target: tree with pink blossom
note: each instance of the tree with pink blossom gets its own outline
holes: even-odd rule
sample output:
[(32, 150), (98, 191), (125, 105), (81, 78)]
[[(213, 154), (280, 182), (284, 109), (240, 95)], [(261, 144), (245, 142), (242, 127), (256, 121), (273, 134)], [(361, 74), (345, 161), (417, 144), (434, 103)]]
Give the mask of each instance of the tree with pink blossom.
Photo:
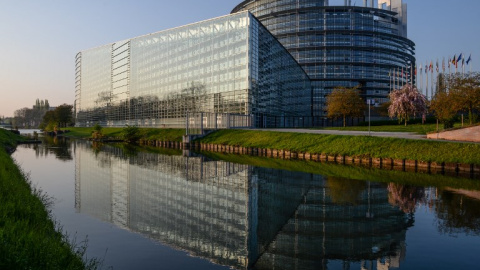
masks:
[(420, 93), (416, 87), (410, 84), (407, 84), (400, 89), (392, 91), (389, 96), (390, 98), (391, 104), (388, 109), (389, 116), (392, 118), (397, 117), (399, 120), (399, 122), (404, 121), (406, 127), (410, 116), (413, 116), (426, 114), (427, 110), (427, 101), (424, 95)]

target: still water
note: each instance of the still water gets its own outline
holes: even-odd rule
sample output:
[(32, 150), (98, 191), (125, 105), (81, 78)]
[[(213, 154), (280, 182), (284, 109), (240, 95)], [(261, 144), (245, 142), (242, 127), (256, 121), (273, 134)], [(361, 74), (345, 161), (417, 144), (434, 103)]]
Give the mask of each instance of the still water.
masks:
[[(296, 161), (283, 161), (264, 158), (227, 155), (204, 156), (173, 150), (140, 150), (123, 146), (93, 145), (89, 142), (47, 139), (42, 145), (20, 146), (13, 155), (17, 162), (30, 177), (34, 185), (53, 197), (54, 203), (51, 209), (55, 218), (75, 242), (88, 241), (88, 256), (103, 259), (104, 269), (369, 269), (480, 269), (480, 180), (460, 179), (439, 175), (429, 175)], [(412, 183), (428, 183), (427, 187)]]

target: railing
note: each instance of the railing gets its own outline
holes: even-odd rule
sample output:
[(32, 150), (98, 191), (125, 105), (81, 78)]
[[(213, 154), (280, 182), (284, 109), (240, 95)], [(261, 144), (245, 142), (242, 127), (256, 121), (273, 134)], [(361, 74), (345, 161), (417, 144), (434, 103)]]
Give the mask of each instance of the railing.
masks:
[(250, 115), (245, 115), (225, 113), (187, 113), (185, 126), (187, 135), (201, 135), (210, 130), (226, 129), (237, 128), (249, 128), (253, 127), (253, 117)]

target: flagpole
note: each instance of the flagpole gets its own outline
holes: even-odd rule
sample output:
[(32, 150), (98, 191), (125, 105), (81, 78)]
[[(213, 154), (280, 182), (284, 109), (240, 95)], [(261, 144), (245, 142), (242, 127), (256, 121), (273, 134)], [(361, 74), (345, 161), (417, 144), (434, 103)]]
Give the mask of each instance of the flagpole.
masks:
[[(429, 90), (428, 84), (429, 80), (428, 71), (428, 67), (426, 70), (426, 84), (425, 93), (428, 100), (428, 88)], [(427, 68), (427, 65), (426, 66)]]
[(451, 72), (451, 61), (449, 57), (448, 62), (449, 60), (448, 65), (449, 72), (448, 83), (448, 91), (450, 90), (450, 86)]
[(420, 77), (421, 75), (420, 82), (420, 87), (422, 94), (423, 92), (423, 77), (424, 79), (423, 73), (423, 69), (424, 68), (420, 67)]
[(431, 81), (431, 100), (433, 99), (434, 87), (434, 74), (433, 63), (431, 66), (431, 74), (432, 72)]

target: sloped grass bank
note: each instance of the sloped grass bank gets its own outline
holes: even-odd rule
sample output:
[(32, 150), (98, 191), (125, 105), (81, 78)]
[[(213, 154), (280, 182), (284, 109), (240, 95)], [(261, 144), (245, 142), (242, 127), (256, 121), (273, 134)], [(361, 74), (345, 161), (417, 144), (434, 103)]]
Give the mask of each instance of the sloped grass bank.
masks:
[(214, 144), (271, 149), (286, 150), (298, 152), (307, 152), (313, 154), (343, 155), (355, 157), (389, 158), (396, 159), (416, 160), (428, 162), (449, 163), (480, 164), (480, 144), (466, 143), (445, 142), (422, 140), (416, 140), (362, 136), (325, 135), (321, 134), (290, 133), (267, 131), (244, 130), (220, 130), (198, 140), (198, 142), (210, 144)]
[(53, 221), (44, 203), (48, 203), (47, 197), (36, 190), (32, 189), (26, 177), (17, 166), (5, 150), (6, 147), (14, 147), (16, 142), (20, 137), (13, 135), (8, 131), (0, 130), (0, 257), (0, 269), (97, 269), (98, 263), (94, 261), (84, 262), (83, 257), (86, 245), (75, 247), (69, 243), (67, 237), (58, 230), (57, 226)]
[[(139, 137), (145, 140), (171, 141), (176, 142), (182, 142), (182, 137), (185, 133), (185, 129), (171, 129), (149, 128), (138, 128)], [(68, 128), (69, 132), (61, 135), (65, 137), (84, 138), (90, 138), (94, 130), (93, 127), (84, 128), (82, 127), (74, 127)], [(123, 139), (123, 128), (117, 128), (103, 127), (102, 132), (103, 136), (107, 138), (112, 138)]]
[[(408, 132), (420, 134), (425, 135), (429, 133), (437, 132), (437, 125), (431, 123), (429, 124), (412, 124), (407, 126), (398, 124), (394, 125), (371, 126), (370, 130), (374, 132)], [(353, 131), (369, 131), (369, 126), (352, 126), (350, 127), (328, 127), (324, 129), (330, 130)], [(454, 128), (461, 128), (461, 123), (455, 123)], [(439, 132), (444, 130), (443, 124), (439, 124)]]

